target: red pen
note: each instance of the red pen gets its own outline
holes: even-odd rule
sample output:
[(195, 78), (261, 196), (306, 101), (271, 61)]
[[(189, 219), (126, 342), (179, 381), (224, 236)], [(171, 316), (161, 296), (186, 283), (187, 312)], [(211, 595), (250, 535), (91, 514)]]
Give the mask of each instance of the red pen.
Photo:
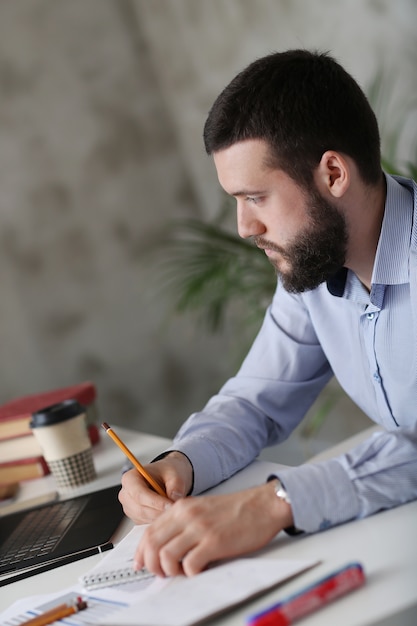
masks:
[(259, 613), (249, 617), (246, 623), (252, 626), (287, 626), (304, 616), (318, 609), (339, 597), (363, 585), (365, 581), (365, 574), (361, 564), (356, 562), (348, 564), (342, 568), (330, 574), (316, 583), (309, 586), (301, 592), (297, 593)]

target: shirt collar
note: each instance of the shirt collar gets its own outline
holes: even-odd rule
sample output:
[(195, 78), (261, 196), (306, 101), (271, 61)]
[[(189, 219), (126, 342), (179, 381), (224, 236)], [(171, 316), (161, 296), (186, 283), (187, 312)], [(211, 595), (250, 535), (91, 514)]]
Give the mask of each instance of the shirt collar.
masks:
[(387, 193), (384, 216), (376, 254), (372, 277), (372, 284), (400, 284), (409, 282), (409, 257), (413, 212), (413, 197), (409, 190), (392, 177), (386, 174), (387, 188)]
[[(372, 284), (401, 284), (409, 281), (409, 253), (413, 214), (413, 197), (410, 189), (404, 186), (391, 176), (386, 175), (387, 191), (384, 215), (375, 260), (372, 277)], [(327, 288), (332, 295), (342, 297), (345, 289), (348, 270), (344, 267), (327, 281)]]

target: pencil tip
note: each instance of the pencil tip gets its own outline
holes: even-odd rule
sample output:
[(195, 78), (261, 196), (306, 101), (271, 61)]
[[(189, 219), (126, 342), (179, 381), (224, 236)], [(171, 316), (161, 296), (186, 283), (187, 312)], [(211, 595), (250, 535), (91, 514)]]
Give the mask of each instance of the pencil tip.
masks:
[(103, 422), (101, 425), (103, 429), (107, 431), (110, 427), (106, 422)]

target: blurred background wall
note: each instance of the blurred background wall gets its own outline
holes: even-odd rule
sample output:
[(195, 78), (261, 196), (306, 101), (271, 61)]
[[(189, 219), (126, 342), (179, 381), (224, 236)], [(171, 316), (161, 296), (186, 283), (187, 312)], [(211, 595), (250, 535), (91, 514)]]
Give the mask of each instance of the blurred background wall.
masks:
[[(221, 199), (212, 162), (204, 153), (201, 137), (205, 117), (216, 95), (235, 74), (255, 58), (273, 51), (300, 46), (328, 50), (366, 87), (382, 67), (393, 78), (383, 122), (397, 122), (403, 103), (417, 94), (416, 0), (174, 0), (0, 0), (0, 402), (24, 394), (90, 380), (97, 384), (99, 412), (104, 420), (171, 437), (188, 413), (198, 410), (236, 368), (234, 347), (239, 338), (233, 335), (233, 319), (221, 335), (204, 334), (190, 316), (173, 315), (172, 296), (164, 287), (159, 262), (164, 256), (162, 234), (172, 219), (188, 216), (211, 218), (218, 210)], [(407, 139), (415, 132), (415, 122), (402, 119), (401, 156), (408, 158)]]

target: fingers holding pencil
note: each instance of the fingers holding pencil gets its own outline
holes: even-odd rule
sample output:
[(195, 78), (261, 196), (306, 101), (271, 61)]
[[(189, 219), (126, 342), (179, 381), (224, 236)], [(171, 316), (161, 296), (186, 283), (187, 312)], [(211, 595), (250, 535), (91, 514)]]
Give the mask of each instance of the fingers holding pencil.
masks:
[(122, 477), (122, 488), (118, 496), (125, 514), (136, 524), (144, 524), (151, 523), (176, 501), (186, 496), (191, 490), (193, 474), (192, 467), (186, 456), (178, 452), (173, 452), (162, 459), (143, 467), (159, 484), (163, 485), (167, 495), (162, 497), (149, 488), (149, 484), (136, 469), (125, 472)]
[(123, 508), (124, 513), (128, 517), (136, 524), (149, 524), (159, 517), (172, 502), (166, 497), (163, 498), (153, 490), (138, 471), (135, 468), (124, 473), (121, 482), (122, 487), (118, 494), (118, 498)]
[(144, 467), (159, 483), (163, 485), (167, 493), (167, 497), (161, 497), (148, 487), (147, 483), (135, 469), (124, 473), (122, 477), (122, 488), (119, 494), (119, 499), (123, 507), (125, 514), (137, 524), (151, 523), (176, 501), (185, 497), (190, 493), (192, 482), (192, 467), (186, 456), (178, 452), (173, 452), (161, 459)]
[(102, 427), (118, 446), (129, 460), (130, 460), (135, 468), (142, 476), (153, 489), (160, 495), (166, 497), (166, 493), (161, 486), (153, 477), (143, 466), (139, 461), (133, 454), (126, 445), (114, 431), (106, 422), (102, 422)]

